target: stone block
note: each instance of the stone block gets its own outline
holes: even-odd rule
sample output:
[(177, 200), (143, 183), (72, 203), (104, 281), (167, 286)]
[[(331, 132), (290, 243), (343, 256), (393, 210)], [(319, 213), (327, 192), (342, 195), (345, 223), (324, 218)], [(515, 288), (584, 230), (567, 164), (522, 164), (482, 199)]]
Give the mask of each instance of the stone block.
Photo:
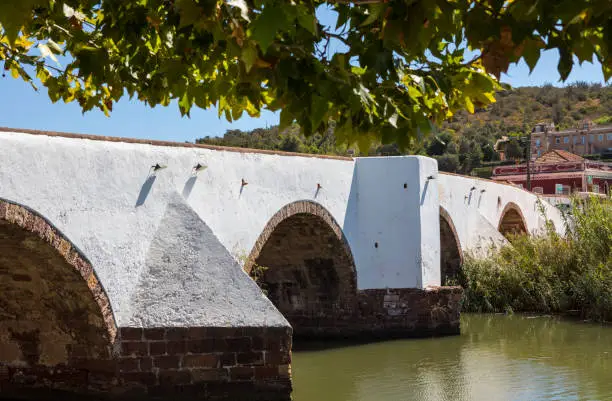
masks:
[(118, 367), (120, 372), (131, 372), (140, 371), (140, 360), (137, 358), (127, 357), (129, 358), (120, 358), (118, 362)]
[(227, 350), (234, 352), (246, 352), (251, 350), (252, 345), (250, 337), (239, 337), (235, 338), (226, 338), (225, 341), (227, 345)]
[(194, 340), (190, 340), (186, 342), (186, 352), (196, 354), (209, 353), (215, 351), (215, 339), (207, 338), (208, 339)]
[(231, 381), (244, 381), (253, 380), (255, 373), (255, 367), (231, 367), (230, 370), (230, 377)]
[(179, 369), (181, 362), (181, 357), (177, 356), (173, 356), (167, 355), (169, 356), (161, 356), (153, 357), (153, 367), (161, 369)]
[(264, 365), (264, 357), (263, 352), (254, 352), (242, 352), (236, 353), (236, 358), (239, 365)]
[(184, 341), (168, 341), (166, 345), (168, 355), (181, 355), (185, 353), (186, 351), (186, 342)]
[(160, 385), (166, 387), (171, 386), (182, 385), (191, 383), (191, 376), (190, 372), (186, 371), (166, 371), (160, 370), (159, 375), (159, 381)]
[(166, 345), (167, 346), (166, 342), (161, 341), (159, 342), (150, 342), (149, 345), (149, 351), (151, 356), (155, 356), (164, 355), (167, 353)]
[(135, 342), (121, 342), (121, 352), (123, 356), (147, 356), (149, 352), (148, 347), (148, 343), (144, 342), (139, 342), (133, 341)]
[(122, 327), (124, 328), (120, 328), (120, 332), (121, 340), (124, 341), (139, 341), (143, 340), (143, 330), (144, 329), (140, 328)]
[(149, 329), (145, 329), (144, 332), (144, 339), (147, 340), (153, 340), (158, 341), (165, 340), (165, 336), (166, 330), (165, 328), (151, 328)]
[(206, 354), (202, 355), (185, 355), (183, 358), (183, 362), (182, 366), (185, 368), (217, 368), (219, 365), (219, 357), (214, 354)]

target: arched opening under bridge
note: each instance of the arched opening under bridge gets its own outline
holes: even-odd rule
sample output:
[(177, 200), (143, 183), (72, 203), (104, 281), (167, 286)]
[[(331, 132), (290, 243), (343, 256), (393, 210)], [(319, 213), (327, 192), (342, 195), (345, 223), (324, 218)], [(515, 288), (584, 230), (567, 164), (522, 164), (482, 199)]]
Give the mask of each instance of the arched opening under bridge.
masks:
[(457, 233), (453, 222), (450, 216), (444, 208), (440, 207), (440, 215), (439, 219), (440, 227), (440, 258), (441, 280), (441, 285), (457, 284), (457, 281), (460, 277), (461, 268), (463, 263), (463, 255)]
[[(111, 348), (117, 330), (107, 296), (94, 273), (91, 264), (60, 232), (41, 216), (26, 207), (0, 199), (0, 365), (8, 366), (8, 375), (0, 375), (0, 389), (3, 381), (14, 384), (16, 379), (9, 372), (17, 372), (30, 378), (22, 385), (36, 387), (52, 382), (51, 387), (62, 390), (91, 387), (90, 379), (97, 369), (109, 369), (101, 361), (111, 360)], [(65, 375), (73, 375), (75, 380), (67, 380)], [(66, 373), (60, 379), (57, 375), (59, 371)]]
[(259, 238), (249, 258), (245, 267), (260, 285), (268, 297), (293, 326), (295, 335), (325, 331), (350, 314), (350, 306), (356, 299), (356, 270), (351, 251), (339, 225), (327, 210), (317, 203), (308, 201), (298, 201), (284, 207), (272, 217)]
[(514, 235), (523, 235), (528, 234), (528, 232), (524, 217), (520, 208), (514, 202), (509, 202), (505, 207), (501, 214), (500, 220), (498, 226), (498, 231), (507, 238), (508, 238)]

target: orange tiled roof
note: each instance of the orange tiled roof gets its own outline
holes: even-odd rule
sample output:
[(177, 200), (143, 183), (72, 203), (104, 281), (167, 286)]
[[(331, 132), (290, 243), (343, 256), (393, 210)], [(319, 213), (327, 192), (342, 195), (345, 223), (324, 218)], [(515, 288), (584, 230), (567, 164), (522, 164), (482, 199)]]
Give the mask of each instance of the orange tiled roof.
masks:
[(584, 158), (578, 155), (569, 152), (564, 150), (553, 150), (544, 154), (535, 160), (536, 163), (551, 163), (574, 162), (580, 162), (584, 161)]

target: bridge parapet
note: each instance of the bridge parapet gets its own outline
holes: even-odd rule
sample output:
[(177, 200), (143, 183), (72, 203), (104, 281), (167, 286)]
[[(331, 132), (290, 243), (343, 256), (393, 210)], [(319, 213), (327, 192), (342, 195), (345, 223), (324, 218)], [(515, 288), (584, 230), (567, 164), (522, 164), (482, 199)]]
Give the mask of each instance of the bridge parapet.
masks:
[(544, 199), (532, 193), (512, 185), (488, 180), (445, 173), (440, 173), (439, 188), (440, 204), (447, 212), (455, 227), (463, 251), (474, 253), (478, 256), (483, 256), (492, 248), (496, 248), (507, 243), (504, 235), (513, 230), (523, 231), (529, 234), (539, 234), (545, 229), (547, 219), (553, 223), (559, 234), (564, 235), (564, 217), (560, 211)]

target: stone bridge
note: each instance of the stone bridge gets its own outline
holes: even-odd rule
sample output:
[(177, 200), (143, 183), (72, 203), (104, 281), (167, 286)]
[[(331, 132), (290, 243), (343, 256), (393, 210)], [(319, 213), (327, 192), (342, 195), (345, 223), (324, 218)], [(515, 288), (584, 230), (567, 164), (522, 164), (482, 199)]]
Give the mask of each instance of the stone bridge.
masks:
[(545, 227), (541, 209), (559, 230), (564, 226), (558, 210), (522, 189), (485, 180), (439, 173), (435, 160), (423, 157), (340, 158), (46, 132), (0, 128), (0, 398), (98, 395), (104, 397), (175, 397), (179, 392), (181, 399), (287, 400), (291, 391), (291, 338), (387, 338), (459, 333), (460, 288), (440, 286), (458, 273), (465, 253), (480, 255), (505, 242), (504, 235), (515, 232), (535, 233)]

